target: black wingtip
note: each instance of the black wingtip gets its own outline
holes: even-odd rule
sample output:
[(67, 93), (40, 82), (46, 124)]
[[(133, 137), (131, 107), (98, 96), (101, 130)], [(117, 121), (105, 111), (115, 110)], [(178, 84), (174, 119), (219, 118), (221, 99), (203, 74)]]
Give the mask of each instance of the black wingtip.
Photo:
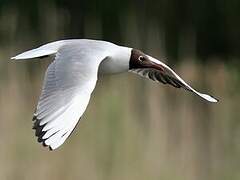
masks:
[(45, 143), (45, 141), (42, 137), (45, 135), (46, 131), (43, 131), (44, 125), (41, 126), (40, 123), (40, 119), (38, 119), (35, 115), (33, 118), (34, 123), (32, 129), (35, 130), (35, 136), (37, 137), (37, 141), (43, 145), (44, 147), (48, 147), (47, 146)]

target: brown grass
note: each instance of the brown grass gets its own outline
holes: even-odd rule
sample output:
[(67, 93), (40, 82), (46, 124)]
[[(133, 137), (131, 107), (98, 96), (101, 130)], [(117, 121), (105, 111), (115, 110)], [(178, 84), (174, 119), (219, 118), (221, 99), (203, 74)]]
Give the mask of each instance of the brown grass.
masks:
[(91, 99), (89, 106), (76, 130), (60, 149), (53, 152), (49, 151), (38, 144), (31, 128), (32, 124), (31, 119), (40, 92), (41, 82), (46, 64), (35, 61), (31, 64), (31, 68), (27, 68), (30, 62), (13, 63), (2, 61), (2, 74), (0, 94), (0, 180), (22, 179), (31, 180), (45, 179), (58, 180), (64, 179), (119, 180), (173, 179), (178, 180), (203, 180), (239, 179), (240, 148), (239, 143), (240, 136), (239, 109), (238, 103), (240, 102), (238, 73), (236, 69), (227, 67), (219, 62), (203, 65), (189, 63), (193, 61), (183, 61), (177, 70), (184, 78), (198, 89), (216, 95), (221, 101), (217, 104), (210, 104), (187, 92), (168, 87), (143, 79), (131, 74), (123, 74), (100, 79)]

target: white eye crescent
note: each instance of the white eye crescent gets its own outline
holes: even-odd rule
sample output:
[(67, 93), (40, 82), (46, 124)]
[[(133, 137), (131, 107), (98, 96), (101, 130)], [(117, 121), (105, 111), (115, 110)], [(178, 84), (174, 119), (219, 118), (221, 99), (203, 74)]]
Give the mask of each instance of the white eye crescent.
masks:
[(145, 57), (144, 56), (140, 56), (139, 55), (138, 60), (143, 61), (145, 60)]

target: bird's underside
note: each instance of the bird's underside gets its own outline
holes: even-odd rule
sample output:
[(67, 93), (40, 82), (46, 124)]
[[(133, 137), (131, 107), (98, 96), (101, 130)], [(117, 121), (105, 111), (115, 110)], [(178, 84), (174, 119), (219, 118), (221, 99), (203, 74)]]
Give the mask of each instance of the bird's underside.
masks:
[[(16, 60), (22, 59), (43, 58), (50, 55), (55, 54), (54, 60), (49, 66), (45, 74), (42, 91), (33, 118), (34, 123), (33, 128), (38, 139), (44, 146), (48, 146), (52, 150), (57, 148), (64, 143), (76, 126), (78, 122), (88, 105), (92, 91), (94, 90), (97, 79), (98, 69), (102, 61), (105, 61), (105, 69), (115, 66), (121, 66), (119, 71), (129, 71), (139, 74), (139, 75), (164, 84), (169, 84), (177, 88), (181, 88), (190, 91), (211, 102), (217, 102), (216, 99), (208, 95), (200, 93), (192, 88), (175, 73), (175, 72), (162, 62), (155, 59), (150, 56), (144, 55), (146, 59), (150, 62), (150, 65), (142, 62), (135, 68), (126, 69), (126, 62), (120, 63), (121, 57), (125, 61), (129, 53), (129, 60), (130, 68), (132, 62), (137, 64), (142, 51), (136, 51), (132, 50), (129, 52), (130, 48), (124, 48), (108, 42), (103, 41), (85, 40), (68, 40), (64, 41), (59, 41), (47, 44), (38, 48), (25, 52), (12, 58)], [(118, 68), (114, 67), (111, 71), (115, 70)], [(126, 53), (123, 57), (122, 53)], [(110, 51), (114, 54), (109, 54)], [(142, 64), (146, 66), (141, 67)]]

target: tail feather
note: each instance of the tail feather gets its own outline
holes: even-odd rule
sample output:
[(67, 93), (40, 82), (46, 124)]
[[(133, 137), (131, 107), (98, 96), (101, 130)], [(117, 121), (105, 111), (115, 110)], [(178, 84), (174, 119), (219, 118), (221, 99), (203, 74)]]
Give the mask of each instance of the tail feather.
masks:
[(12, 60), (16, 60), (29, 59), (42, 57), (54, 54), (56, 54), (58, 50), (65, 42), (63, 39), (62, 41), (58, 41), (50, 43), (44, 45), (39, 47), (40, 48), (33, 49), (22, 53), (11, 58)]

